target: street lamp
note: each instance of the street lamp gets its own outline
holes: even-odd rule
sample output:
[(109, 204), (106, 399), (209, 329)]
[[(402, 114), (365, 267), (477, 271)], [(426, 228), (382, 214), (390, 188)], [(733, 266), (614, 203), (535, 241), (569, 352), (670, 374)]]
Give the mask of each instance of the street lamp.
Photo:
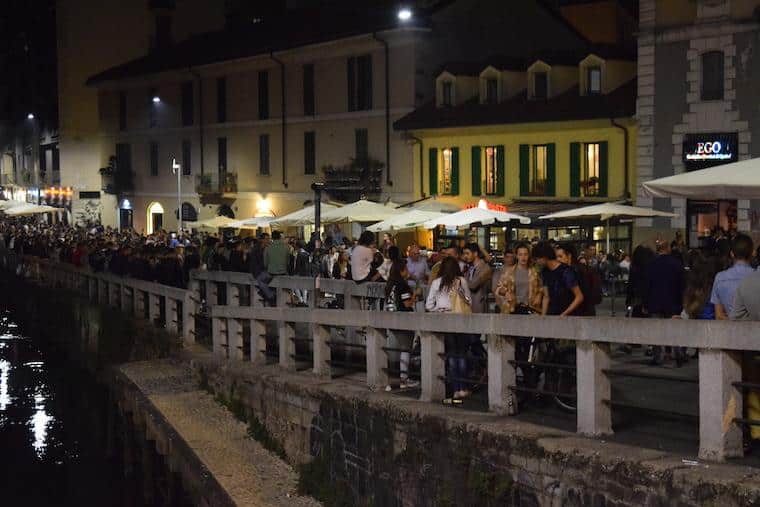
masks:
[(29, 120), (33, 120), (35, 117), (33, 113), (29, 113), (27, 116), (28, 121)]
[(407, 8), (401, 8), (398, 12), (397, 16), (400, 21), (404, 22), (409, 21), (412, 17), (412, 13), (411, 9)]
[(155, 104), (157, 104), (161, 102), (161, 101), (160, 97), (156, 95), (152, 97), (152, 102)]
[(177, 192), (178, 214), (178, 235), (180, 235), (182, 231), (182, 214), (181, 191), (181, 165), (177, 162), (176, 158), (172, 158), (172, 173), (177, 175)]

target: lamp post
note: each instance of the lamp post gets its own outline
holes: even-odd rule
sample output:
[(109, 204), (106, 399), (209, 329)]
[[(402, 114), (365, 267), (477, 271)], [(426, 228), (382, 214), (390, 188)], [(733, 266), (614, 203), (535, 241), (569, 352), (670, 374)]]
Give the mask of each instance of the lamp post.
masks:
[(172, 158), (172, 173), (177, 175), (177, 188), (178, 218), (178, 235), (181, 235), (182, 229), (182, 214), (181, 191), (181, 165), (177, 162), (176, 158)]
[(320, 230), (321, 224), (321, 196), (324, 186), (324, 182), (316, 182), (311, 185), (312, 190), (315, 192), (314, 206), (315, 218), (315, 232), (319, 233), (321, 238)]

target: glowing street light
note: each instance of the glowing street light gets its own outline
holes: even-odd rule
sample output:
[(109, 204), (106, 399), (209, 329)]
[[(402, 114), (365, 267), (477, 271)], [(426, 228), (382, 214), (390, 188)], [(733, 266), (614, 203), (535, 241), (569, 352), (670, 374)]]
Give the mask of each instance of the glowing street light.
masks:
[(33, 113), (29, 113), (27, 116), (27, 119), (32, 120), (36, 117), (34, 115)]
[(155, 96), (152, 98), (152, 102), (155, 104), (157, 104), (161, 102), (161, 100), (159, 96)]
[(401, 21), (407, 21), (411, 19), (412, 17), (412, 11), (408, 8), (403, 8), (398, 11), (398, 19)]

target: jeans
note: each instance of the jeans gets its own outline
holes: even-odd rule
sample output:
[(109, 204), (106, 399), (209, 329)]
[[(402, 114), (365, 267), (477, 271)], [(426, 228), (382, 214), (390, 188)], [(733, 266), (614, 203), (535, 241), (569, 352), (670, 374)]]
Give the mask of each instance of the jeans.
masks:
[[(662, 364), (663, 347), (658, 345), (652, 347), (653, 357), (653, 364)], [(687, 356), (686, 347), (673, 347), (672, 349), (676, 360), (680, 363), (684, 361)], [(670, 319), (674, 316), (666, 314), (653, 314), (652, 317), (655, 318)], [(666, 347), (666, 352), (670, 352), (672, 347)]]
[(447, 363), (448, 369), (447, 376), (457, 378), (451, 382), (451, 387), (454, 392), (468, 389), (469, 384), (461, 380), (467, 377), (468, 371), (468, 365), (466, 356), (470, 343), (470, 339), (469, 335), (445, 334), (445, 349), (447, 356)]
[(266, 301), (271, 302), (275, 296), (274, 292), (268, 285), (274, 277), (267, 272), (263, 270), (260, 274), (255, 277), (256, 284), (262, 295)]
[[(411, 351), (413, 345), (414, 333), (407, 331), (394, 331), (388, 330), (388, 336), (389, 348), (402, 349)], [(399, 352), (393, 351), (388, 355), (394, 360), (398, 358), (400, 365), (400, 378), (403, 382), (408, 379), (408, 373), (411, 356), (411, 352)]]

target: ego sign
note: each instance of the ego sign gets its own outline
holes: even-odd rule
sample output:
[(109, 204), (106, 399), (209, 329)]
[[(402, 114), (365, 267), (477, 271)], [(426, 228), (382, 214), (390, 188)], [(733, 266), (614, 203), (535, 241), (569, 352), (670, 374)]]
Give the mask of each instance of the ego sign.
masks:
[(696, 153), (699, 155), (717, 154), (721, 153), (723, 147), (721, 143), (717, 141), (713, 142), (697, 142), (697, 149)]

